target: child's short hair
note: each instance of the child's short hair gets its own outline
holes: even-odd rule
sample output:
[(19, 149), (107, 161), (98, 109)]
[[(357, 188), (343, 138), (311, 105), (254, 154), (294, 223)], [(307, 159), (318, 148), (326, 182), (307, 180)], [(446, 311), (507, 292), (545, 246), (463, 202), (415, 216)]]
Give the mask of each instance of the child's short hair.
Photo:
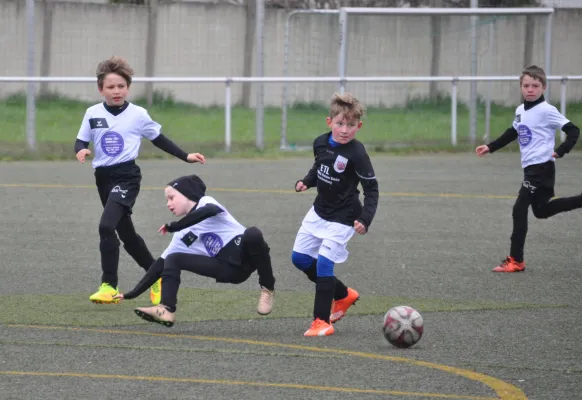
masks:
[(132, 81), (132, 76), (134, 72), (126, 60), (121, 57), (116, 56), (112, 56), (112, 57), (99, 63), (96, 71), (98, 87), (101, 89), (103, 88), (103, 82), (105, 78), (108, 74), (113, 73), (117, 74), (123, 77), (129, 87)]
[(329, 118), (334, 119), (337, 115), (342, 114), (348, 120), (359, 120), (363, 116), (365, 111), (365, 107), (359, 102), (359, 100), (349, 93), (340, 94), (335, 92), (331, 100), (331, 104), (329, 114)]
[(522, 72), (522, 73), (520, 77), (520, 85), (523, 81), (523, 79), (526, 75), (532, 78), (541, 82), (543, 87), (545, 87), (547, 82), (547, 79), (545, 71), (541, 68), (535, 65), (533, 65), (526, 67)]

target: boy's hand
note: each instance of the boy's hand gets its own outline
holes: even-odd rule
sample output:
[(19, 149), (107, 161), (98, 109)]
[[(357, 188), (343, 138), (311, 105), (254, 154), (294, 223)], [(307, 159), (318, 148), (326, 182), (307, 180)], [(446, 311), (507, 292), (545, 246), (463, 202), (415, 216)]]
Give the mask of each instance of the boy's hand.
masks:
[(365, 234), (367, 231), (365, 225), (360, 222), (356, 220), (355, 222), (354, 220), (354, 228), (357, 233), (361, 234)]
[(85, 162), (86, 155), (87, 156), (92, 154), (90, 150), (88, 149), (81, 149), (76, 155), (77, 160), (81, 163), (81, 164)]
[(552, 157), (555, 158), (562, 158), (555, 152), (553, 152)]
[(486, 145), (481, 145), (476, 148), (476, 152), (479, 157), (482, 157), (487, 154), (490, 153), (490, 150), (488, 146)]
[(166, 226), (167, 225), (165, 225), (161, 226), (158, 230), (159, 233), (161, 233), (161, 235), (166, 235), (168, 232)]
[(121, 301), (125, 298), (124, 297), (123, 293), (119, 293), (114, 296), (113, 297), (114, 300), (117, 299)]
[(302, 181), (298, 181), (296, 184), (295, 188), (296, 192), (301, 192), (307, 190), (308, 188)]
[(190, 163), (196, 163), (205, 164), (205, 158), (202, 154), (198, 153), (189, 153), (187, 157), (187, 161)]

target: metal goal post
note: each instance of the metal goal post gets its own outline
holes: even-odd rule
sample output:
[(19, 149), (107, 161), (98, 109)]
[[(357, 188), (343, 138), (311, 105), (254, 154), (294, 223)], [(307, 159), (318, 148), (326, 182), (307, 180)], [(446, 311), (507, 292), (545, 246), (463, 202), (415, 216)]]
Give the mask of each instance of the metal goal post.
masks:
[[(345, 80), (347, 72), (347, 46), (348, 18), (349, 14), (372, 15), (386, 14), (391, 15), (466, 15), (470, 16), (491, 15), (547, 15), (545, 33), (544, 67), (547, 75), (551, 75), (551, 66), (552, 18), (555, 8), (435, 8), (385, 8), (341, 7), (339, 14), (339, 59), (338, 74), (340, 78), (340, 93), (345, 92)], [(471, 142), (475, 142), (477, 130), (477, 95), (475, 86), (471, 89), (470, 100), (470, 130), (469, 135)], [(471, 60), (472, 70), (476, 69), (477, 51), (476, 40), (472, 40), (471, 49)], [(472, 19), (471, 30), (471, 37), (476, 39), (476, 21)], [(550, 93), (549, 84), (546, 92), (549, 99)], [(471, 75), (477, 75), (476, 71), (471, 71)], [(476, 81), (471, 84), (476, 85)]]

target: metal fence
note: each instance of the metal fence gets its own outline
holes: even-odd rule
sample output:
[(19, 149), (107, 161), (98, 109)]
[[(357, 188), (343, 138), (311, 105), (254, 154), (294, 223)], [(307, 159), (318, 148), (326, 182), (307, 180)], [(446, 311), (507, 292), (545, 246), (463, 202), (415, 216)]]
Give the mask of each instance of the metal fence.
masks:
[[(297, 98), (292, 99), (288, 89), (291, 84), (302, 84), (306, 87), (311, 84), (322, 84), (314, 95), (300, 97), (301, 102), (320, 101), (324, 98), (328, 98), (330, 87), (343, 91), (349, 83), (350, 89), (357, 88), (358, 98), (366, 97), (394, 100), (397, 90), (390, 90), (400, 84), (407, 83), (430, 83), (431, 88), (440, 83), (443, 92), (451, 98), (451, 145), (457, 145), (457, 108), (459, 103), (470, 103), (469, 138), (474, 142), (476, 126), (476, 107), (477, 95), (474, 90), (477, 82), (486, 82), (485, 101), (485, 138), (488, 139), (491, 102), (490, 87), (496, 87), (493, 82), (518, 81), (518, 77), (506, 75), (486, 66), (485, 77), (473, 72), (476, 50), (474, 41), (475, 35), (475, 17), (482, 15), (496, 16), (511, 15), (518, 17), (526, 15), (540, 15), (547, 18), (541, 29), (537, 28), (535, 38), (527, 39), (526, 49), (535, 45), (537, 57), (530, 57), (544, 60), (539, 65), (544, 67), (549, 76), (549, 81), (561, 81), (560, 100), (562, 112), (566, 112), (566, 92), (571, 100), (579, 97), (577, 86), (572, 87), (567, 93), (567, 82), (581, 80), (579, 75), (551, 75), (552, 67), (552, 22), (553, 8), (421, 8), (342, 8), (335, 10), (295, 10), (284, 15), (285, 26), (282, 54), (283, 64), (282, 75), (279, 69), (273, 69), (273, 61), (279, 62), (279, 58), (273, 55), (281, 43), (275, 38), (273, 33), (277, 33), (278, 25), (274, 22), (276, 14), (266, 17), (263, 0), (256, 0), (256, 17), (252, 35), (245, 42), (244, 50), (228, 62), (209, 64), (211, 70), (189, 72), (192, 64), (187, 68), (180, 70), (183, 62), (166, 62), (167, 57), (158, 55), (153, 44), (157, 43), (156, 26), (165, 24), (168, 30), (164, 35), (174, 38), (186, 36), (191, 31), (179, 30), (177, 35), (169, 29), (176, 19), (176, 13), (186, 13), (190, 16), (200, 14), (199, 10), (184, 9), (182, 3), (170, 9), (166, 7), (163, 14), (165, 23), (155, 19), (158, 0), (152, 0), (150, 4), (149, 17), (144, 19), (145, 8), (131, 8), (130, 13), (120, 12), (126, 8), (114, 9), (100, 7), (98, 13), (93, 8), (81, 11), (80, 17), (109, 19), (110, 13), (117, 13), (124, 18), (136, 17), (128, 26), (132, 29), (127, 32), (130, 37), (139, 39), (136, 43), (148, 45), (142, 50), (135, 50), (141, 59), (145, 58), (145, 74), (149, 77), (135, 78), (133, 82), (145, 82), (147, 101), (151, 103), (153, 95), (153, 84), (217, 83), (225, 86), (223, 98), (220, 90), (214, 91), (220, 103), (224, 103), (225, 117), (225, 150), (230, 152), (232, 139), (231, 130), (231, 113), (233, 104), (241, 104), (240, 88), (242, 87), (242, 105), (256, 108), (256, 148), (263, 149), (264, 110), (265, 104), (281, 108), (280, 148), (285, 149), (289, 148), (287, 137), (287, 109)], [(465, 47), (471, 47), (470, 53), (465, 53), (455, 61), (455, 64), (440, 73), (431, 67), (430, 71), (419, 68), (412, 72), (404, 72), (400, 77), (398, 73), (357, 68), (355, 64), (359, 62), (358, 57), (364, 57), (365, 53), (359, 53), (357, 58), (348, 59), (347, 53), (353, 50), (354, 42), (367, 40), (365, 36), (355, 36), (353, 32), (358, 29), (358, 25), (374, 25), (368, 27), (379, 40), (385, 39), (382, 29), (385, 17), (390, 15), (449, 16), (459, 15), (471, 17), (470, 31), (460, 33), (455, 31), (456, 35), (450, 39), (458, 39), (463, 33), (466, 40), (469, 35), (471, 40), (465, 43)], [(46, 87), (51, 83), (95, 83), (95, 78), (69, 76), (70, 70), (66, 70), (58, 76), (50, 76), (49, 64), (51, 64), (50, 57), (44, 57), (45, 53), (51, 53), (50, 46), (46, 47), (44, 41), (50, 34), (52, 28), (46, 24), (46, 17), (35, 17), (35, 0), (26, 0), (26, 31), (21, 27), (20, 37), (27, 39), (21, 43), (20, 49), (26, 47), (26, 77), (16, 76), (0, 76), (0, 82), (15, 82), (26, 83), (26, 136), (29, 150), (36, 149), (35, 105), (38, 88), (37, 83), (42, 83), (41, 88)], [(289, 71), (290, 59), (294, 58), (290, 52), (294, 45), (301, 48), (310, 47), (310, 54), (298, 53), (293, 62), (306, 64), (311, 63), (313, 58), (324, 58), (318, 54), (323, 51), (335, 53), (324, 61), (325, 67), (321, 70), (310, 70), (305, 74)], [(305, 25), (297, 24), (298, 30), (305, 30), (296, 37), (290, 33), (296, 18), (301, 15), (326, 16), (330, 22), (328, 27), (322, 28), (319, 20), (314, 20), (312, 24), (322, 33), (320, 40), (311, 36), (313, 32), (307, 30)], [(578, 65), (572, 57), (562, 61), (563, 55), (562, 47), (567, 49), (568, 54), (575, 54), (569, 50), (575, 37), (568, 38), (558, 32), (556, 36), (564, 36), (565, 42), (553, 41), (556, 48), (561, 51), (559, 58), (554, 55), (554, 63), (568, 64), (567, 72), (562, 68), (560, 73), (565, 74), (571, 71), (571, 65)], [(225, 44), (223, 53), (216, 50), (214, 40), (226, 35), (213, 35), (211, 45), (201, 53), (195, 53), (203, 58), (211, 53), (219, 60), (235, 49), (240, 49), (239, 42)], [(490, 37), (487, 45), (485, 59), (491, 59), (495, 56), (505, 58), (508, 51), (516, 52), (514, 43), (497, 54), (492, 43), (494, 23), (486, 21), (484, 26), (488, 28)], [(238, 10), (228, 15), (228, 20), (238, 22), (237, 32), (244, 27), (249, 30), (248, 19), (246, 25), (242, 24), (241, 14)], [(232, 64), (235, 59), (244, 61), (245, 67), (241, 69), (216, 69), (219, 65)], [(427, 46), (420, 53), (431, 52), (438, 55), (439, 52), (426, 37), (422, 37), (423, 45)], [(16, 21), (12, 28), (8, 27), (6, 38), (15, 41), (19, 35), (15, 33), (17, 24), (23, 25)], [(372, 97), (361, 84), (374, 82), (376, 86), (384, 85), (381, 89), (375, 88)], [(70, 62), (71, 57), (76, 57), (78, 52), (71, 47), (60, 64)], [(367, 24), (369, 14), (382, 18), (381, 24)], [(35, 20), (43, 23), (42, 47), (38, 42), (39, 33)], [(221, 9), (209, 15), (226, 20), (225, 14), (230, 11)], [(407, 35), (411, 32), (398, 31), (406, 46), (410, 46)], [(525, 37), (532, 28), (527, 21), (514, 32), (522, 33), (523, 26), (527, 27)], [(282, 88), (282, 102), (279, 96), (272, 96), (277, 90), (269, 90), (276, 86)], [(35, 50), (41, 46), (43, 53), (39, 72), (39, 61)], [(64, 30), (61, 26), (57, 30), (59, 41), (66, 35)], [(471, 95), (468, 100), (464, 87), (471, 85)], [(249, 89), (254, 82), (253, 102), (250, 101)], [(460, 62), (471, 66), (471, 73), (466, 72)], [(178, 92), (182, 92), (184, 85), (170, 86)], [(415, 62), (419, 55), (419, 51), (409, 53)], [(407, 64), (397, 54), (394, 58), (401, 64)], [(515, 71), (515, 64), (505, 66), (506, 70)], [(9, 69), (5, 75), (16, 75), (20, 73)], [(70, 15), (61, 10), (58, 18)], [(106, 48), (106, 43), (92, 41), (93, 46), (97, 43)], [(87, 57), (92, 65), (94, 56), (90, 53)], [(357, 14), (366, 15), (365, 19), (358, 20)], [(204, 25), (199, 28), (204, 32), (210, 29)], [(568, 24), (569, 27), (577, 17), (575, 14)], [(157, 69), (164, 77), (155, 77)], [(505, 25), (516, 25), (512, 19)], [(415, 33), (421, 29), (413, 24)], [(560, 23), (556, 23), (555, 30), (560, 29)], [(426, 28), (420, 35), (427, 35)], [(549, 89), (546, 96), (550, 102)], [(559, 13), (556, 20), (562, 21)], [(86, 61), (81, 70), (86, 70)], [(146, 20), (147, 29), (142, 26)], [(81, 35), (81, 42), (87, 38)], [(503, 34), (507, 36), (507, 30), (503, 30)], [(523, 40), (517, 39), (521, 46)], [(392, 20), (396, 23), (408, 23)], [(167, 46), (158, 46), (158, 50)], [(504, 38), (497, 38), (499, 43)], [(156, 60), (157, 68), (153, 68)], [(179, 76), (167, 77), (174, 74)], [(138, 25), (140, 30), (135, 30)], [(39, 11), (39, 3), (36, 6)], [(276, 75), (270, 77), (264, 75)]]
[[(230, 152), (232, 143), (231, 119), (232, 101), (232, 84), (259, 83), (263, 84), (289, 82), (324, 82), (341, 84), (363, 82), (449, 82), (451, 86), (451, 127), (450, 138), (452, 146), (456, 146), (458, 142), (457, 121), (458, 98), (457, 94), (459, 82), (495, 81), (500, 82), (519, 82), (519, 76), (463, 76), (455, 77), (451, 76), (431, 77), (335, 77), (264, 77), (260, 78), (238, 77), (158, 77), (154, 78), (138, 77), (134, 78), (132, 82), (205, 83), (223, 83), (225, 87), (224, 97), (225, 101), (225, 117), (224, 148), (226, 152)], [(0, 82), (25, 82), (29, 83), (44, 82), (75, 83), (94, 83), (96, 78), (90, 77), (0, 77)], [(548, 81), (560, 81), (560, 112), (566, 116), (567, 102), (567, 85), (569, 81), (582, 81), (582, 75), (570, 76), (547, 76)], [(34, 125), (34, 109), (27, 121), (27, 143), (29, 150), (35, 151), (36, 147), (36, 141)], [(263, 143), (262, 129), (257, 129), (256, 143)], [(288, 149), (286, 136), (281, 136), (281, 149)], [(562, 131), (560, 140), (564, 141), (565, 137)]]

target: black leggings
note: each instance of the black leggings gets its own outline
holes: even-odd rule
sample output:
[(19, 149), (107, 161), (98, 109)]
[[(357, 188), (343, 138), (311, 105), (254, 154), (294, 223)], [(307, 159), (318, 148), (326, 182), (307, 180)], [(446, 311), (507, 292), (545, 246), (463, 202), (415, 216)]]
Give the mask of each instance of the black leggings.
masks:
[(520, 190), (512, 211), (513, 223), (513, 231), (511, 237), (511, 242), (510, 255), (518, 262), (524, 261), (524, 248), (528, 227), (528, 212), (530, 204), (534, 215), (537, 219), (545, 219), (560, 213), (580, 208), (582, 208), (582, 195), (563, 198), (559, 198), (551, 200), (553, 196), (553, 189), (545, 188), (539, 188), (532, 193), (531, 188), (523, 187)]
[(196, 274), (216, 279), (217, 282), (238, 284), (247, 280), (254, 270), (258, 271), (260, 285), (270, 290), (274, 290), (275, 281), (272, 270), (270, 255), (270, 250), (260, 230), (254, 226), (245, 230), (241, 243), (241, 266), (234, 265), (220, 259), (220, 253), (214, 258), (198, 255), (179, 253), (170, 254), (165, 261), (162, 276), (162, 304), (168, 307), (171, 312), (175, 311), (177, 302), (177, 294), (181, 280), (181, 270), (189, 271)]
[(105, 203), (104, 210), (99, 225), (100, 246), (102, 274), (102, 282), (109, 283), (112, 287), (117, 287), (118, 281), (119, 247), (120, 243), (115, 232), (117, 232), (128, 254), (146, 271), (154, 261), (152, 256), (143, 239), (135, 230), (128, 207), (114, 201), (109, 201)]
[[(200, 255), (181, 253), (173, 253), (167, 256), (165, 260), (161, 258), (155, 261), (146, 274), (133, 290), (124, 294), (126, 299), (131, 299), (137, 297), (150, 287), (158, 278), (162, 277), (162, 298), (161, 303), (168, 307), (173, 313), (176, 309), (177, 294), (181, 280), (181, 274), (183, 270), (214, 279), (218, 282), (237, 284), (245, 282), (256, 269), (260, 285), (270, 290), (274, 290), (275, 280), (272, 269), (269, 247), (265, 241), (261, 232), (257, 227), (247, 228), (242, 236), (240, 251), (240, 258), (243, 265), (235, 265), (220, 258), (231, 256), (232, 252), (227, 255), (219, 253), (216, 258)], [(233, 243), (231, 242), (223, 250), (227, 251), (227, 247)]]

